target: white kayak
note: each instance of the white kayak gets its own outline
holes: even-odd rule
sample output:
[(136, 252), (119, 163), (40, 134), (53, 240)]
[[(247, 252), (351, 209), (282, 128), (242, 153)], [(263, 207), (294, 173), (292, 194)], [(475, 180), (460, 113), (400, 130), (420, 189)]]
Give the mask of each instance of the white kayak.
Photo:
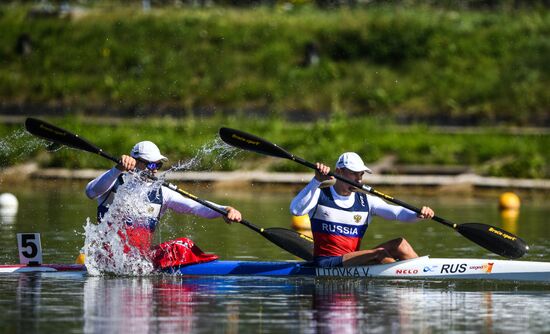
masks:
[(489, 280), (534, 281), (550, 282), (550, 262), (536, 262), (530, 261), (479, 259), (449, 258), (431, 258), (424, 256), (419, 258), (387, 264), (359, 267), (337, 268), (316, 268), (316, 276), (357, 276), (414, 279), (455, 279)]

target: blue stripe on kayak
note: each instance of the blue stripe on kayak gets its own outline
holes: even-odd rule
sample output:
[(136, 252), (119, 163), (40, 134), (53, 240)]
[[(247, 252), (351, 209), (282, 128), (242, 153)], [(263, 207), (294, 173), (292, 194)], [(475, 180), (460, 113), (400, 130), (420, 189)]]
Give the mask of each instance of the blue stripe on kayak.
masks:
[(187, 275), (252, 275), (275, 276), (304, 275), (315, 276), (315, 268), (303, 265), (306, 263), (288, 262), (266, 262), (244, 261), (223, 261), (217, 260), (211, 262), (189, 265), (178, 268), (173, 268), (164, 271), (168, 273)]

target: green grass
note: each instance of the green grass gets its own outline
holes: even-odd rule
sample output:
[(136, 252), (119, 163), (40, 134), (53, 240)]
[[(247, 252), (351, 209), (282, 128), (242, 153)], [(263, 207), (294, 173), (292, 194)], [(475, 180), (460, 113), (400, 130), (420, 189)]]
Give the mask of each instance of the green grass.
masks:
[[(228, 152), (228, 147), (219, 146), (218, 131), (221, 126), (236, 128), (262, 137), (309, 161), (320, 161), (333, 165), (338, 156), (345, 151), (356, 151), (362, 156), (367, 164), (371, 164), (390, 154), (396, 155), (398, 164), (468, 166), (481, 175), (501, 176), (523, 178), (549, 178), (550, 144), (550, 134), (512, 134), (507, 129), (479, 128), (472, 132), (468, 131), (450, 133), (439, 128), (422, 125), (415, 125), (404, 127), (386, 119), (376, 118), (349, 118), (344, 114), (335, 114), (330, 120), (307, 123), (286, 122), (279, 119), (252, 118), (241, 115), (200, 119), (191, 117), (179, 119), (156, 118), (141, 120), (127, 120), (113, 126), (81, 117), (50, 119), (52, 123), (82, 136), (115, 156), (128, 153), (135, 143), (142, 140), (153, 140), (169, 158), (171, 163), (195, 161), (186, 169), (197, 170), (228, 170), (258, 168), (265, 168), (266, 161), (264, 156), (248, 152)], [(0, 160), (4, 167), (35, 159), (44, 167), (87, 168), (108, 168), (111, 162), (96, 155), (65, 148), (52, 153), (46, 153), (44, 143), (25, 133), (22, 125), (0, 125), (1, 149)], [(284, 159), (268, 159), (268, 169), (274, 171), (305, 171), (303, 166)]]
[[(550, 67), (547, 57), (550, 52), (550, 15), (547, 9), (479, 11), (446, 10), (421, 6), (395, 7), (375, 7), (324, 11), (305, 6), (287, 12), (279, 7), (246, 9), (212, 8), (163, 8), (144, 13), (136, 6), (120, 6), (94, 7), (77, 19), (32, 19), (27, 17), (27, 7), (0, 4), (0, 98), (5, 104), (38, 105), (59, 105), (61, 110), (74, 114), (92, 111), (99, 115), (129, 112), (157, 116), (170, 108), (179, 118), (193, 111), (205, 109), (232, 113), (236, 111), (261, 110), (267, 115), (299, 114), (306, 111), (313, 115), (343, 111), (358, 116), (388, 116), (404, 119), (426, 120), (446, 124), (480, 124), (549, 125)], [(302, 67), (304, 48), (309, 42), (317, 45), (321, 59), (317, 66)], [(14, 48), (18, 35), (28, 33), (33, 42), (33, 52), (27, 56), (16, 55)]]

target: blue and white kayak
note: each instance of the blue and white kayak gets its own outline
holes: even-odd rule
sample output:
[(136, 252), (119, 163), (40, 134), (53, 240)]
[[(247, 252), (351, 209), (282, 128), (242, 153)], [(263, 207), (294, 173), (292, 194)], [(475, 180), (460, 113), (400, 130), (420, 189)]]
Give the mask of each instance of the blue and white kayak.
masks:
[[(248, 276), (296, 276), (370, 278), (445, 280), (492, 280), (550, 282), (550, 262), (538, 262), (528, 261), (448, 258), (431, 258), (427, 256), (393, 263), (354, 267), (344, 267), (322, 268), (314, 267), (304, 262), (293, 262), (279, 261), (273, 262), (251, 261), (230, 261), (218, 260), (206, 263), (189, 265), (166, 270), (167, 273), (183, 275)], [(86, 268), (82, 265), (46, 265), (36, 266), (14, 265), (0, 265), (0, 273), (44, 272), (61, 271), (85, 272)]]
[(201, 264), (190, 265), (174, 269), (170, 272), (185, 275), (246, 275), (269, 276), (305, 276), (328, 277), (356, 277), (406, 279), (470, 279), (550, 282), (550, 263), (541, 262), (503, 260), (431, 258), (424, 256), (414, 259), (387, 264), (351, 267), (316, 268), (302, 262), (265, 262), (243, 261), (217, 261)]

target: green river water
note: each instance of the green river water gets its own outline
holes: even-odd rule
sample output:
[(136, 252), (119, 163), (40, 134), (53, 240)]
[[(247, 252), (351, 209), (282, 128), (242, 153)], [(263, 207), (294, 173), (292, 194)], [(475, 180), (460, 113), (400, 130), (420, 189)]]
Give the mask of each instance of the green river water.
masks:
[[(150, 276), (144, 277), (92, 277), (79, 274), (61, 276), (54, 274), (12, 274), (0, 276), (0, 321), (3, 333), (120, 333), (124, 332), (141, 333), (363, 333), (511, 333), (524, 332), (541, 333), (550, 331), (550, 284), (515, 283), (344, 279), (296, 278)], [(12, 192), (20, 201), (16, 217), (3, 217), (0, 226), (0, 263), (17, 263), (16, 232), (41, 232), (44, 263), (72, 263), (83, 243), (86, 218), (95, 216), (95, 202), (85, 198), (82, 182), (30, 182), (18, 186), (1, 185), (1, 192)], [(503, 220), (498, 210), (498, 198), (494, 196), (474, 197), (455, 195), (422, 196), (398, 193), (399, 198), (417, 206), (427, 204), (434, 208), (439, 216), (458, 222), (479, 222), (506, 228), (522, 237), (531, 245), (531, 252), (522, 259), (529, 261), (550, 261), (550, 230), (547, 226), (550, 209), (544, 196), (523, 199), (517, 222)], [(164, 217), (156, 236), (157, 242), (184, 236), (193, 239), (204, 251), (217, 253), (222, 259), (261, 260), (297, 260), (243, 225), (226, 225), (221, 219), (207, 220), (185, 216), (169, 215)], [(364, 248), (398, 236), (406, 237), (419, 254), (437, 257), (498, 258), (444, 226), (428, 220), (414, 225), (374, 219), (363, 242)], [(262, 227), (290, 227), (289, 204), (295, 189), (268, 192), (262, 187), (239, 190), (184, 188), (206, 199), (238, 208), (246, 219)]]

